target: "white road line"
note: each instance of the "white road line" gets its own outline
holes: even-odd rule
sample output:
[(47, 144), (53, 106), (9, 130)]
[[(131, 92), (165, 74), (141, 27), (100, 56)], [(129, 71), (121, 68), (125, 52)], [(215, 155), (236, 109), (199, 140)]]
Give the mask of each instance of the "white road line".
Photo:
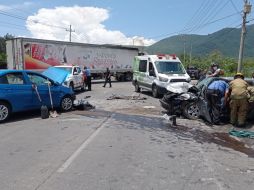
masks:
[(88, 139), (84, 141), (78, 149), (66, 160), (60, 168), (58, 168), (57, 172), (59, 173), (63, 173), (72, 163), (79, 155), (92, 141), (100, 132), (105, 126), (105, 122), (110, 118), (112, 117), (112, 116), (103, 121), (101, 126), (97, 128), (95, 132), (92, 133), (92, 135), (90, 135)]

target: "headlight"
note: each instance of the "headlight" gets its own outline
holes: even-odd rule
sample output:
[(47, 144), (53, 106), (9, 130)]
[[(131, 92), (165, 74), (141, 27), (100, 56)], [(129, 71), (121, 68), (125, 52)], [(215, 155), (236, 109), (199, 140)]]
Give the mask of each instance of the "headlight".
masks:
[(166, 82), (168, 82), (168, 78), (160, 77), (159, 75), (159, 81)]

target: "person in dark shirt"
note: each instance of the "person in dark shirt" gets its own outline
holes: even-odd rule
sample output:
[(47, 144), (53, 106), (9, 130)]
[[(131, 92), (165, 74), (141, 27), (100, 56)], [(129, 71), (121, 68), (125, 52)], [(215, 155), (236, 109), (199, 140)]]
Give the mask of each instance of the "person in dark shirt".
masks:
[(209, 85), (207, 90), (206, 95), (210, 109), (209, 111), (212, 121), (212, 123), (217, 124), (221, 123), (220, 122), (220, 117), (222, 110), (226, 105), (227, 97), (228, 97), (229, 85), (223, 80), (215, 80)]
[(89, 68), (85, 66), (84, 68), (84, 72), (86, 77), (86, 86), (88, 87), (88, 91), (91, 91), (91, 72)]
[(109, 68), (107, 68), (105, 75), (105, 81), (103, 87), (105, 87), (108, 82), (111, 88), (112, 87), (111, 82), (111, 74)]

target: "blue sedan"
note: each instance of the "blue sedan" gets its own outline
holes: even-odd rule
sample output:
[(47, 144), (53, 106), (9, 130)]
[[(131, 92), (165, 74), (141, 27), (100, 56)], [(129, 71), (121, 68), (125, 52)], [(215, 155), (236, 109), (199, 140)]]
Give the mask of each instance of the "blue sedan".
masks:
[(0, 70), (0, 123), (8, 119), (11, 113), (39, 109), (42, 105), (46, 105), (49, 109), (52, 107), (50, 99), (50, 93), (51, 91), (53, 107), (55, 108), (59, 108), (63, 111), (68, 111), (72, 109), (73, 103), (75, 97), (74, 93), (71, 89), (61, 85), (60, 81), (64, 81), (66, 75), (63, 73), (56, 73), (45, 75), (31, 71), (21, 70)]

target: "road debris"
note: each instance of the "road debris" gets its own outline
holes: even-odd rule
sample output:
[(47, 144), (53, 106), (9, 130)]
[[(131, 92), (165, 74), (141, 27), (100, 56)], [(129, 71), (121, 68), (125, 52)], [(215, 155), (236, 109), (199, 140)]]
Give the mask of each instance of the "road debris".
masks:
[(176, 122), (176, 115), (170, 115), (164, 114), (162, 117), (168, 121), (171, 127), (172, 126), (176, 126), (177, 125)]
[(250, 138), (254, 139), (254, 132), (253, 131), (239, 130), (231, 129), (229, 132), (230, 135), (238, 137)]
[(73, 108), (79, 110), (86, 110), (95, 109), (95, 106), (94, 106), (84, 99), (79, 99), (81, 100), (75, 100), (73, 103)]
[(133, 100), (145, 100), (148, 98), (144, 97), (141, 97), (139, 93), (138, 97), (137, 95), (130, 96), (122, 95), (118, 95), (114, 94), (112, 95), (106, 99), (109, 100), (118, 99)]

